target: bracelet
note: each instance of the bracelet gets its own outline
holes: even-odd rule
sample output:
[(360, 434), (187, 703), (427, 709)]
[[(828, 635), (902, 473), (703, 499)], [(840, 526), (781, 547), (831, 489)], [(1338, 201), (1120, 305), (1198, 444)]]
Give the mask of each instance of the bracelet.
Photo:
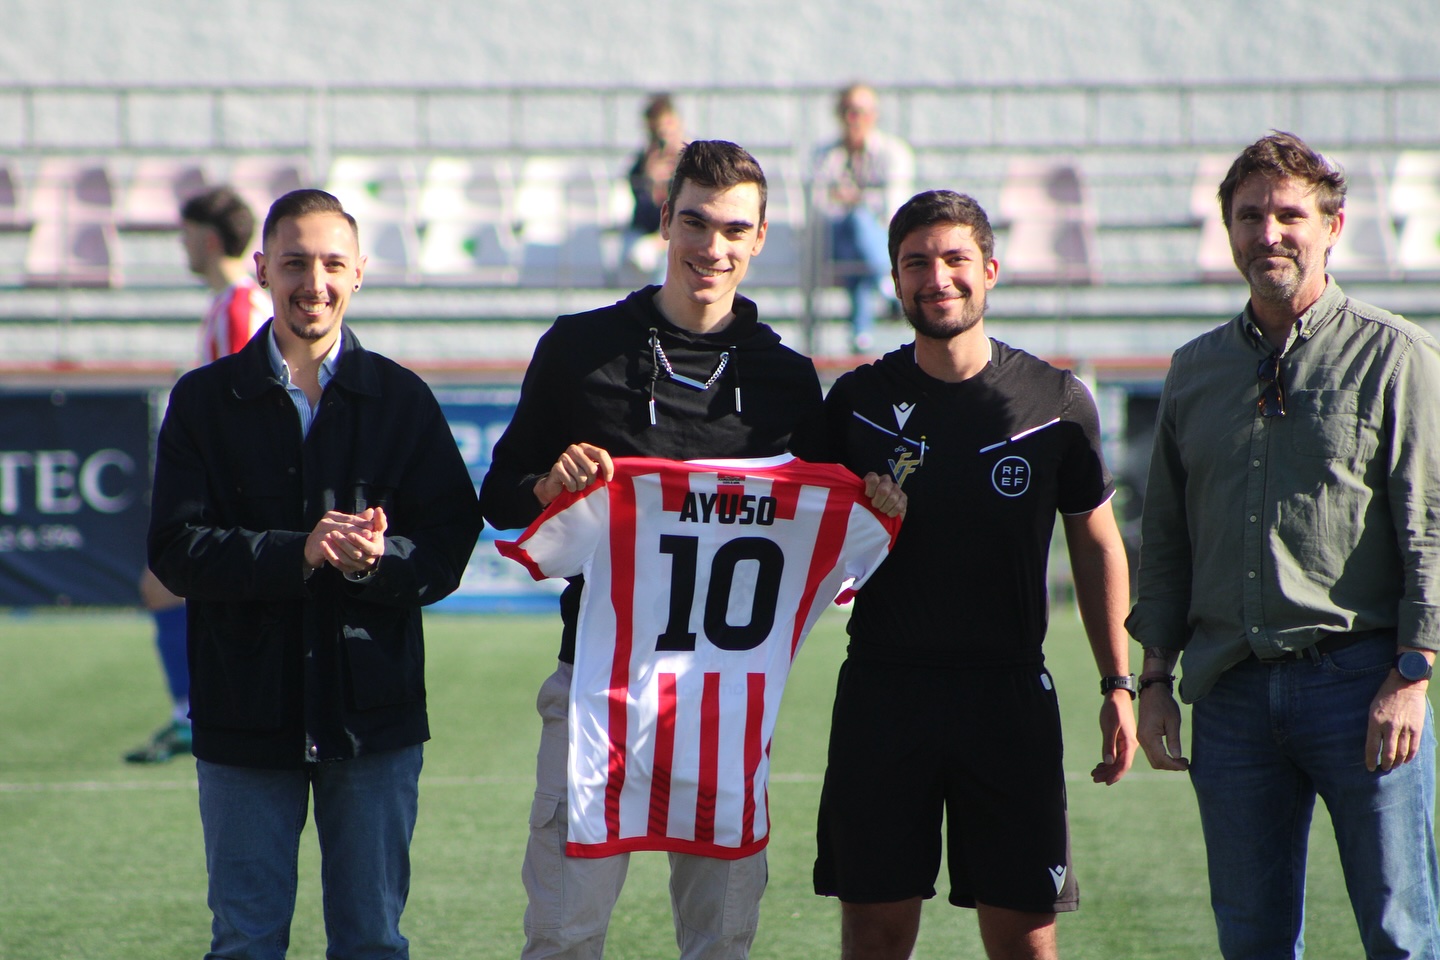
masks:
[(1158, 676), (1142, 677), (1139, 681), (1138, 688), (1142, 692), (1150, 685), (1163, 684), (1169, 692), (1173, 694), (1175, 677), (1174, 675), (1156, 675)]

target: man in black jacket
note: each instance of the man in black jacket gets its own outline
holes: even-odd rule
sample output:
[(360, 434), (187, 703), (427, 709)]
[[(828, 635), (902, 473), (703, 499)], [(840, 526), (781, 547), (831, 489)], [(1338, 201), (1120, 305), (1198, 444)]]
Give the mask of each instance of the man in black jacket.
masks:
[[(700, 140), (687, 146), (679, 161), (662, 212), (661, 233), (668, 241), (666, 282), (639, 290), (614, 306), (558, 319), (538, 344), (526, 374), (516, 415), (498, 443), (481, 492), (482, 511), (493, 527), (524, 528), (563, 490), (578, 490), (613, 472), (611, 456), (647, 456), (673, 459), (767, 457), (785, 453), (792, 434), (821, 415), (820, 385), (811, 360), (785, 347), (737, 288), (765, 239), (766, 178), (754, 158), (733, 143)], [(567, 857), (567, 719), (577, 617), (583, 584), (577, 577), (560, 599), (564, 631), (557, 671), (542, 685), (537, 704), (543, 723), (530, 837), (523, 869), (527, 895), (525, 958), (599, 958), (608, 922), (625, 877), (629, 854), (593, 858)], [(766, 874), (764, 850), (735, 860), (671, 853), (671, 891), (682, 960), (745, 957), (755, 933)]]
[(159, 440), (149, 546), (149, 564), (166, 587), (187, 600), (192, 717), (213, 924), (212, 956), (283, 958), (294, 904), (298, 842), (312, 790), (321, 845), (326, 927), (331, 957), (408, 957), (408, 945), (398, 926), (409, 886), (408, 848), (415, 821), (423, 743), (427, 738), (421, 609), (456, 589), (481, 526), (473, 485), (435, 398), (418, 376), (365, 349), (342, 322), (349, 297), (360, 288), (364, 269), (355, 222), (332, 195), (303, 189), (276, 200), (265, 223), (257, 277), (273, 293), (274, 317), (241, 352), (185, 375), (173, 389)]

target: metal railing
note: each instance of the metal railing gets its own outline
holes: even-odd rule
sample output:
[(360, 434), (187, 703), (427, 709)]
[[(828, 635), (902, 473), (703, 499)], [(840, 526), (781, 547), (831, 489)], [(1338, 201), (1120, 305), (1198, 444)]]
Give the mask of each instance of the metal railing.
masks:
[[(318, 171), (338, 152), (628, 152), (639, 136), (639, 112), (647, 89), (570, 87), (205, 85), (0, 85), (0, 116), (10, 116), (9, 135), (0, 134), (0, 152), (31, 154), (93, 150), (111, 153), (189, 153), (304, 152)], [(1228, 149), (1273, 128), (1292, 129), (1326, 149), (1416, 149), (1440, 147), (1440, 78), (1339, 81), (898, 85), (879, 87), (882, 123), (923, 152), (1032, 150), (1043, 152)], [(756, 86), (678, 87), (671, 91), (692, 135), (733, 139), (758, 152), (793, 150), (798, 158), (834, 135), (833, 88)]]
[[(1364, 169), (1382, 171), (1403, 151), (1440, 150), (1440, 78), (1354, 82), (1312, 81), (1274, 82), (900, 85), (879, 87), (881, 126), (911, 142), (917, 154), (919, 187), (954, 186), (974, 194), (995, 215), (1011, 161), (1030, 154), (1078, 165), (1097, 209), (1091, 241), (1099, 266), (1086, 282), (1094, 288), (1207, 282), (1194, 260), (1200, 224), (1189, 200), (1198, 160), (1209, 154), (1228, 155), (1271, 128), (1292, 129), (1325, 151), (1359, 158)], [(553, 156), (591, 162), (619, 177), (642, 138), (639, 112), (649, 91), (641, 88), (398, 86), (0, 85), (0, 160), (24, 181), (54, 158), (98, 158), (118, 172), (117, 189), (125, 186), (147, 157), (191, 158), (225, 175), (250, 158), (293, 157), (321, 185), (337, 156), (404, 158), (418, 165), (437, 156), (508, 159)], [(671, 91), (690, 136), (734, 139), (756, 152), (771, 175), (805, 196), (813, 150), (836, 137), (833, 89), (810, 86), (780, 88), (758, 86), (678, 87)], [(163, 237), (127, 232), (122, 218), (119, 235), (101, 238), (125, 249), (124, 268), (137, 285), (189, 284), (182, 262)], [(794, 281), (810, 320), (820, 271), (808, 259), (798, 264)], [(413, 271), (404, 275), (406, 285), (447, 282)], [(1383, 262), (1379, 280), (1409, 279)], [(475, 275), (467, 281), (479, 287), (508, 283)], [(27, 229), (17, 207), (9, 230)], [(799, 258), (814, 257), (815, 245), (805, 240)], [(812, 218), (803, 214), (791, 225), (804, 229)], [(15, 284), (19, 278), (0, 275), (0, 284)]]

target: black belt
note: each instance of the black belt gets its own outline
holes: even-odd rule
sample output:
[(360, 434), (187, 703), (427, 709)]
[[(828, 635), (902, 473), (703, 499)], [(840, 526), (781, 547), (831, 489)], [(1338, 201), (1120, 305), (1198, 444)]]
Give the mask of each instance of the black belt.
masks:
[(1348, 633), (1328, 633), (1313, 645), (1298, 650), (1284, 651), (1272, 656), (1262, 658), (1252, 651), (1249, 658), (1265, 663), (1276, 663), (1308, 660), (1315, 660), (1324, 655), (1330, 654), (1359, 642), (1395, 633), (1392, 627), (1373, 630)]

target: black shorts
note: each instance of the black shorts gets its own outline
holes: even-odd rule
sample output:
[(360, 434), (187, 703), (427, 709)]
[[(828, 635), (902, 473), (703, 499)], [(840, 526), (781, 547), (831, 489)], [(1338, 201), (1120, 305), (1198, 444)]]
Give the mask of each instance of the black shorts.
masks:
[(883, 903), (934, 897), (941, 856), (942, 811), (946, 820), (951, 904), (972, 907), (978, 903), (1027, 912), (1062, 912), (1078, 909), (1078, 889), (1072, 872), (1058, 703), (1050, 676), (1044, 668), (951, 669), (848, 660), (841, 668), (833, 713), (828, 763), (820, 805), (814, 891), (852, 903)]

